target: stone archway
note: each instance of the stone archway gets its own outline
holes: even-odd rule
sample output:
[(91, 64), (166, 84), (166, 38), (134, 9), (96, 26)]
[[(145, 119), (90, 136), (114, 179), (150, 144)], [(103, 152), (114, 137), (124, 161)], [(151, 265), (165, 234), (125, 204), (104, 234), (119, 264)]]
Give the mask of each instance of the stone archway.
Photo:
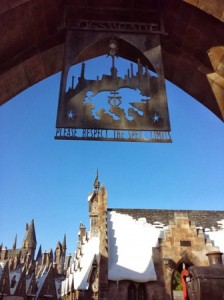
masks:
[[(61, 71), (62, 67), (65, 34), (63, 28), (63, 10), (65, 2), (69, 4), (75, 18), (80, 15), (80, 9), (85, 10), (87, 18), (103, 17), (107, 19), (136, 22), (147, 22), (153, 9), (163, 9), (165, 29), (168, 34), (161, 37), (162, 51), (166, 78), (203, 104), (222, 120), (224, 120), (224, 41), (223, 18), (224, 4), (220, 4), (219, 0), (209, 1), (203, 0), (199, 1), (182, 0), (158, 1), (130, 0), (127, 8), (127, 2), (123, 0), (115, 4), (113, 0), (105, 4), (103, 0), (85, 1), (84, 5), (82, 1), (46, 0), (6, 0), (0, 2), (0, 26), (3, 38), (1, 42), (0, 55), (0, 104), (4, 103), (25, 89), (57, 72)], [(133, 53), (124, 53), (123, 57), (129, 59)], [(79, 62), (86, 59), (84, 52), (79, 58)]]
[(186, 256), (185, 256), (177, 263), (176, 267), (173, 271), (172, 273), (171, 286), (172, 296), (172, 300), (182, 300), (186, 300), (186, 298), (184, 299), (183, 290), (182, 276), (183, 276), (185, 270), (187, 271), (190, 266), (193, 266), (193, 264), (190, 259)]

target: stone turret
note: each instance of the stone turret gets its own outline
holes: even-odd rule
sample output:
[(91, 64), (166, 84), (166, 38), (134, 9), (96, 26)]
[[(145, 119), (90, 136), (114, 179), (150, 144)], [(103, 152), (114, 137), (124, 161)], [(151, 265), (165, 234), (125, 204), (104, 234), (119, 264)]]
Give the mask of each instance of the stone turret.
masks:
[(99, 287), (99, 299), (108, 299), (108, 243), (107, 222), (107, 191), (105, 187), (101, 186), (99, 190), (98, 197), (98, 223), (99, 229), (100, 245), (99, 254), (100, 252), (99, 274), (99, 282), (101, 283)]
[(88, 199), (89, 209), (90, 227), (90, 236), (97, 236), (99, 235), (98, 216), (98, 193), (100, 188), (100, 184), (98, 176), (98, 170), (93, 185), (93, 192), (89, 195)]
[(66, 255), (66, 247), (67, 249), (66, 242), (66, 235), (64, 235), (63, 243), (61, 244), (62, 243), (58, 241), (55, 252), (55, 263), (58, 274), (63, 274), (64, 270), (64, 267)]
[(32, 220), (30, 225), (26, 224), (26, 233), (22, 244), (22, 248), (26, 249), (27, 251), (30, 255), (33, 260), (36, 248), (37, 243), (36, 238), (35, 228), (34, 224), (34, 220)]
[(100, 187), (100, 183), (98, 177), (98, 171), (93, 185), (94, 189), (92, 193), (89, 195), (88, 200), (89, 208), (90, 226), (90, 235), (93, 236), (97, 236), (99, 235), (98, 216), (98, 194)]
[(83, 241), (86, 237), (86, 229), (85, 225), (84, 225), (81, 223), (80, 223), (78, 236), (80, 244), (83, 244)]
[(90, 221), (91, 229), (90, 227), (91, 236), (99, 236), (100, 243), (99, 247), (100, 247), (99, 251), (100, 257), (99, 267), (98, 271), (99, 281), (101, 282), (101, 286), (99, 288), (99, 299), (108, 299), (108, 247), (107, 224), (107, 191), (105, 187), (100, 184), (98, 177), (98, 171), (96, 178), (94, 182), (94, 189), (93, 193), (89, 197), (89, 213)]
[(46, 261), (46, 265), (49, 267), (53, 262), (53, 252), (51, 248), (47, 254)]
[(59, 291), (56, 296), (56, 289), (58, 289), (61, 281), (64, 277), (64, 266), (69, 266), (70, 262), (70, 257), (67, 257), (66, 263), (65, 265), (66, 242), (66, 236), (64, 235), (63, 242), (58, 244), (58, 248), (59, 250), (56, 257), (58, 261), (58, 267), (54, 260), (52, 248), (48, 252), (44, 251), (43, 254), (40, 246), (35, 260), (34, 257), (37, 243), (34, 223), (33, 219), (30, 224), (26, 224), (26, 231), (21, 248), (17, 248), (17, 234), (12, 245), (12, 249), (8, 249), (2, 245), (0, 245), (0, 291), (5, 295), (10, 296), (7, 298), (16, 298), (27, 299), (28, 295), (33, 294), (32, 298), (39, 299), (44, 297), (44, 294), (53, 299), (60, 299)]
[(98, 171), (97, 169), (97, 173), (94, 183), (94, 190), (97, 191), (99, 190), (100, 184), (98, 176), (99, 177)]
[(67, 247), (66, 242), (66, 234), (64, 234), (64, 237), (62, 245), (62, 250), (65, 256)]

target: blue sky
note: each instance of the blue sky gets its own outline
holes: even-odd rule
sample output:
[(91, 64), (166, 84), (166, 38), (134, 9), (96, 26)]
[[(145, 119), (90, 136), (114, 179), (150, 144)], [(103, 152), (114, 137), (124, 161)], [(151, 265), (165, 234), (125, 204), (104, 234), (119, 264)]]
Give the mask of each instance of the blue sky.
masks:
[[(93, 184), (98, 168), (100, 181), (104, 184), (108, 192), (108, 207), (117, 208), (197, 209), (224, 210), (224, 186), (223, 182), (224, 162), (223, 152), (224, 146), (224, 123), (203, 106), (188, 95), (167, 81), (168, 104), (170, 113), (172, 144), (165, 144), (77, 141), (62, 141), (54, 140), (57, 107), (60, 78), (60, 74), (56, 74), (28, 89), (4, 105), (0, 107), (0, 138), (1, 142), (0, 155), (0, 189), (1, 207), (0, 230), (0, 243), (11, 249), (16, 233), (18, 237), (18, 247), (20, 247), (25, 233), (25, 224), (33, 219), (35, 223), (38, 245), (42, 244), (42, 250), (54, 249), (58, 240), (62, 240), (65, 232), (67, 236), (68, 252), (73, 252), (76, 246), (79, 222), (83, 223), (89, 228), (87, 196), (93, 189)], [(86, 67), (92, 73), (96, 72), (96, 63), (90, 62)], [(101, 69), (105, 71), (104, 64), (97, 63), (97, 73)], [(77, 65), (73, 72), (77, 77), (81, 66)]]

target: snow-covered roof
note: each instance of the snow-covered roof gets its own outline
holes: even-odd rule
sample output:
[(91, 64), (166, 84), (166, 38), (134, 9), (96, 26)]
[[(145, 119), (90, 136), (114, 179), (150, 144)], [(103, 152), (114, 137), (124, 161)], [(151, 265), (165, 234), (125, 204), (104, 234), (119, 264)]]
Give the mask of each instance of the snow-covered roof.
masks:
[(0, 280), (1, 278), (3, 273), (4, 265), (5, 267), (5, 262), (0, 262)]
[(26, 293), (27, 293), (33, 278), (35, 275), (33, 274), (29, 274), (26, 278)]
[(217, 221), (218, 226), (220, 229), (224, 229), (224, 219), (223, 219), (219, 221)]
[(55, 288), (56, 286), (57, 299), (60, 299), (61, 293), (61, 286), (64, 279), (64, 277), (59, 277), (55, 278)]
[(10, 271), (9, 275), (10, 277), (10, 294), (13, 295), (14, 295), (15, 292), (20, 279), (22, 274), (22, 267), (17, 268), (15, 271)]
[(63, 295), (65, 294), (72, 289), (86, 290), (89, 286), (88, 279), (89, 273), (95, 256), (99, 257), (99, 237), (92, 237), (88, 240), (86, 239), (83, 241), (82, 250), (78, 255), (80, 257), (75, 257), (72, 263), (70, 268), (68, 270), (66, 278), (62, 283), (61, 294)]
[[(154, 247), (158, 247), (159, 239), (163, 238), (166, 229), (168, 224), (160, 217), (164, 215), (163, 211), (156, 220), (156, 213), (147, 210), (137, 211), (132, 210), (130, 215), (129, 210), (120, 212), (116, 210), (107, 210), (107, 217), (108, 241), (108, 279), (113, 281), (130, 280), (137, 282), (157, 281), (157, 278), (152, 257), (152, 252)], [(95, 257), (99, 260), (99, 237), (90, 237), (87, 233), (83, 238), (79, 239), (78, 246), (75, 252), (73, 261), (67, 272), (66, 279), (62, 282), (61, 291), (62, 296), (73, 290), (84, 290), (88, 289), (89, 285), (88, 279), (90, 274), (93, 261)], [(216, 216), (222, 214), (214, 212), (213, 220), (207, 225), (213, 225), (205, 230), (206, 237), (211, 239), (214, 246), (218, 246), (223, 253), (224, 251), (224, 218), (220, 221), (214, 221)], [(201, 229), (206, 227), (200, 226), (200, 222), (195, 218), (194, 223)], [(148, 217), (144, 219), (143, 214), (147, 212)], [(209, 214), (203, 212), (205, 218)], [(207, 224), (204, 220), (201, 225)], [(138, 219), (137, 216), (142, 215)], [(191, 215), (196, 217), (196, 214)]]
[(45, 265), (38, 273), (36, 279), (36, 281), (38, 289), (36, 293), (36, 299), (38, 299), (40, 293), (44, 283), (47, 277), (49, 271), (47, 267)]
[(116, 212), (129, 215), (136, 219), (138, 219), (142, 217), (146, 218), (147, 222), (152, 224), (155, 222), (160, 222), (166, 225), (166, 226), (169, 225), (170, 220), (174, 220), (174, 214), (177, 213), (186, 213), (188, 216), (190, 221), (195, 223), (196, 227), (208, 228), (212, 228), (213, 227), (218, 228), (217, 220), (219, 220), (224, 219), (224, 211), (199, 210), (177, 210), (149, 209), (134, 209), (108, 208), (108, 211), (116, 211)]
[(108, 233), (109, 267), (108, 276), (109, 280), (117, 281), (122, 280), (132, 280), (138, 282), (154, 281), (157, 279), (152, 258), (152, 248), (158, 246), (158, 238), (163, 236), (164, 228), (160, 222), (160, 229), (157, 222), (155, 225), (148, 223), (145, 218), (135, 219), (129, 215), (121, 214), (114, 211), (108, 211)]

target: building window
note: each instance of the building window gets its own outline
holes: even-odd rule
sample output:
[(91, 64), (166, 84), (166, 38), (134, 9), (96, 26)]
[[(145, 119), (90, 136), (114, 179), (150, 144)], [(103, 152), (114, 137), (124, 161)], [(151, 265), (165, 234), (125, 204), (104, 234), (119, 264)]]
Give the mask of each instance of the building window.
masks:
[(180, 246), (189, 247), (191, 246), (191, 241), (186, 241), (182, 240), (184, 241), (180, 241)]

